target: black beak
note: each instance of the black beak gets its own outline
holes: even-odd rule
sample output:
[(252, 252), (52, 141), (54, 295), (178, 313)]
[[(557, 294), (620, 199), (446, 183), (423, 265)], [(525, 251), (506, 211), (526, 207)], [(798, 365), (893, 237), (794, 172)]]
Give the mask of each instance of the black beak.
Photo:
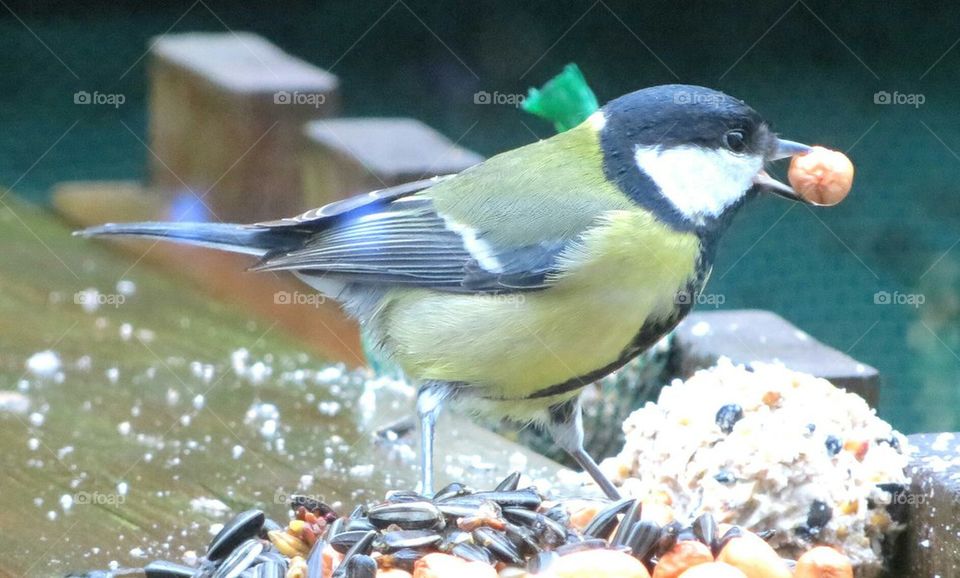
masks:
[[(784, 198), (806, 204), (815, 204), (800, 195), (790, 186), (771, 177), (765, 170), (761, 170), (754, 178), (755, 185), (762, 191), (771, 193)], [(800, 154), (805, 154), (811, 150), (809, 146), (798, 142), (777, 138), (775, 148), (766, 160), (773, 161), (791, 157)]]

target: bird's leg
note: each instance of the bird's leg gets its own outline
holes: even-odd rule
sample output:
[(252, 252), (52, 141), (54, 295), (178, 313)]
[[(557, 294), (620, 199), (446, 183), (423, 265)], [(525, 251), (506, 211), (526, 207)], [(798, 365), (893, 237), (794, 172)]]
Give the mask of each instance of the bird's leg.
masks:
[(420, 451), (422, 484), (421, 493), (426, 496), (431, 496), (433, 492), (433, 450), (435, 435), (435, 427), (437, 419), (442, 409), (443, 402), (449, 394), (449, 388), (446, 384), (435, 382), (429, 382), (419, 387), (417, 398), (417, 409), (420, 425)]
[(557, 445), (571, 456), (593, 479), (610, 500), (620, 500), (620, 494), (609, 479), (601, 472), (597, 464), (584, 448), (584, 435), (582, 421), (582, 412), (579, 399), (576, 398), (550, 408), (547, 428)]

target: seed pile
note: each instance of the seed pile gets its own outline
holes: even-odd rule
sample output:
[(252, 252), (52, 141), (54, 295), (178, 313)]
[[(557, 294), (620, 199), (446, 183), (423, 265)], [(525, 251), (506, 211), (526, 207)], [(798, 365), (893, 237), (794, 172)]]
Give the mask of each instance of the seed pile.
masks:
[(795, 563), (781, 559), (763, 538), (735, 526), (719, 525), (710, 513), (703, 513), (686, 526), (676, 521), (662, 525), (645, 515), (642, 503), (632, 498), (614, 502), (598, 500), (548, 501), (533, 488), (519, 488), (520, 473), (513, 473), (490, 491), (474, 491), (460, 483), (450, 484), (430, 498), (411, 491), (392, 491), (382, 503), (358, 507), (343, 517), (326, 504), (307, 496), (292, 496), (290, 506), (295, 515), (284, 528), (257, 509), (238, 514), (214, 537), (196, 568), (158, 560), (143, 568), (148, 578), (489, 578), (615, 576), (631, 578), (662, 578), (700, 576), (768, 577), (821, 576), (798, 573), (805, 566), (824, 571), (822, 559), (839, 568), (838, 577), (853, 576), (845, 556), (835, 552)]

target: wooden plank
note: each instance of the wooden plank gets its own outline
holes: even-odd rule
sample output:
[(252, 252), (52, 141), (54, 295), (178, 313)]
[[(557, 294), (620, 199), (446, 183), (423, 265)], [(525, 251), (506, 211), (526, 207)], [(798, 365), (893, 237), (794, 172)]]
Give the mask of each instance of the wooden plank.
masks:
[[(240, 308), (211, 299), (186, 282), (158, 273), (130, 256), (118, 257), (102, 245), (72, 237), (65, 225), (7, 196), (0, 207), (0, 239), (6, 251), (0, 263), (0, 390), (7, 400), (22, 394), (31, 406), (23, 413), (0, 411), (0, 552), (0, 576), (55, 575), (82, 569), (141, 565), (155, 557), (179, 560), (187, 550), (202, 550), (210, 538), (209, 525), (224, 520), (190, 506), (193, 498), (219, 499), (234, 510), (261, 506), (274, 518), (285, 516), (284, 496), (297, 488), (303, 475), (314, 476), (304, 491), (348, 504), (377, 498), (390, 488), (412, 487), (418, 477), (414, 462), (372, 442), (371, 430), (413, 409), (409, 393), (384, 387), (378, 396), (361, 398), (361, 389), (296, 378), (298, 370), (323, 371), (325, 364), (269, 321), (252, 318)], [(517, 453), (530, 462), (527, 470), (550, 475), (556, 466), (466, 421), (448, 415), (441, 425), (440, 454), (449, 466), (439, 476), (454, 475), (476, 485), (489, 484), (507, 471), (509, 457)], [(259, 422), (244, 423), (248, 410), (256, 401), (274, 404), (280, 414), (276, 437), (265, 436)], [(248, 365), (260, 360), (274, 370), (260, 382), (232, 369), (232, 355), (244, 348), (250, 351)], [(33, 358), (36, 371), (26, 369), (29, 358), (50, 349), (61, 369), (44, 372), (44, 357)], [(103, 303), (92, 313), (74, 300), (77, 294)], [(340, 403), (318, 408), (320, 401)]]
[(157, 38), (151, 43), (149, 62), (150, 92), (150, 185), (171, 197), (181, 196), (189, 203), (202, 196), (204, 203), (196, 208), (209, 210), (209, 217), (221, 221), (251, 222), (304, 211), (298, 162), (302, 127), (308, 120), (335, 115), (339, 107), (339, 81), (334, 75), (283, 52), (264, 38), (247, 32), (169, 34)]
[(422, 122), (408, 118), (343, 118), (310, 121), (303, 129), (305, 140), (301, 154), (301, 166), (306, 203), (312, 207), (318, 206), (356, 194), (415, 181), (437, 175), (458, 173), (482, 161), (483, 157), (458, 145)]

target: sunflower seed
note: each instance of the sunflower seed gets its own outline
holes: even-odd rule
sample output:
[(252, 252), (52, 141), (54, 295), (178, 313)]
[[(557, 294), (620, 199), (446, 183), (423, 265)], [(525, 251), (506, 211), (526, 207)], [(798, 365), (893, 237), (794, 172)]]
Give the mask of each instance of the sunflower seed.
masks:
[(692, 526), (693, 532), (697, 539), (712, 550), (716, 546), (716, 542), (718, 538), (718, 528), (716, 520), (711, 513), (705, 512), (696, 518)]
[(495, 557), (504, 562), (511, 564), (519, 565), (524, 562), (518, 550), (509, 540), (504, 533), (487, 527), (480, 527), (472, 532), (475, 543), (488, 549)]
[(633, 528), (634, 524), (639, 520), (642, 514), (642, 502), (636, 500), (626, 512), (617, 529), (611, 542), (615, 546), (621, 546), (626, 545), (629, 533)]
[(444, 515), (434, 504), (425, 501), (393, 504), (389, 503), (379, 505), (369, 509), (368, 516), (371, 523), (376, 527), (382, 529), (394, 523), (404, 529), (442, 529), (445, 524)]
[(625, 499), (620, 501), (613, 503), (597, 513), (585, 529), (583, 533), (586, 537), (609, 539), (611, 534), (616, 527), (618, 515), (634, 506), (636, 499)]
[(236, 578), (253, 564), (254, 560), (259, 556), (263, 549), (263, 543), (256, 539), (249, 539), (238, 546), (218, 567), (215, 573), (213, 574), (213, 578)]
[(261, 510), (249, 510), (239, 514), (232, 519), (220, 530), (209, 544), (206, 555), (209, 560), (218, 560), (226, 556), (245, 540), (257, 536), (264, 524), (265, 516)]
[(143, 568), (147, 578), (191, 578), (197, 570), (194, 568), (162, 560), (158, 560), (152, 562)]
[(380, 538), (383, 546), (387, 551), (392, 551), (409, 548), (425, 548), (439, 545), (443, 539), (441, 535), (429, 530), (398, 530), (383, 533)]
[(520, 472), (514, 471), (501, 481), (494, 489), (495, 492), (511, 492), (517, 490), (520, 480), (521, 475)]

